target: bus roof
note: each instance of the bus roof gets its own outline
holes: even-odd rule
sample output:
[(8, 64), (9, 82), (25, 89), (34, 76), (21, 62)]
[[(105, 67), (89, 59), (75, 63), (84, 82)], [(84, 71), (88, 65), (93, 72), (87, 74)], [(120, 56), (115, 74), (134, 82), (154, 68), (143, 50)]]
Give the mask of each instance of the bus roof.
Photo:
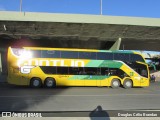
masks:
[(72, 51), (78, 51), (91, 52), (107, 52), (120, 53), (137, 53), (137, 52), (129, 50), (120, 50), (114, 51), (108, 50), (104, 50), (90, 49), (86, 49), (72, 48), (54, 48), (40, 47), (23, 47), (24, 49), (37, 50), (59, 50)]

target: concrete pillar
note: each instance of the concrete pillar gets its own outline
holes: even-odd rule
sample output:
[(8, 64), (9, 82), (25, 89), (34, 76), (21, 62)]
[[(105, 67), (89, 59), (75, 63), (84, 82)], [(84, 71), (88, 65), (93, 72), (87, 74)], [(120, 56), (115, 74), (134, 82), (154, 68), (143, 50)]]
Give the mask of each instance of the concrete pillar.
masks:
[(0, 48), (0, 82), (6, 82), (7, 74), (7, 58), (6, 55), (7, 57), (7, 52), (5, 48)]
[(0, 51), (0, 70), (1, 74), (4, 74), (2, 75), (7, 74), (7, 48), (1, 48)]
[(0, 55), (0, 76), (2, 73), (2, 63), (1, 52)]

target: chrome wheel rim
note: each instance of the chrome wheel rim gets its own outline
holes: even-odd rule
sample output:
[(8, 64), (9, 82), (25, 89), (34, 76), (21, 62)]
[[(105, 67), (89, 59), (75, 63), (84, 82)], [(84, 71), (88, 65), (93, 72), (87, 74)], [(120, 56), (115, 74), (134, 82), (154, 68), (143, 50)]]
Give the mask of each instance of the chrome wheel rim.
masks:
[(127, 87), (131, 87), (131, 82), (129, 81), (127, 81), (126, 84)]
[(39, 86), (40, 83), (39, 80), (37, 80), (37, 79), (33, 81), (33, 86), (37, 86), (35, 87)]
[(53, 81), (49, 80), (48, 82), (47, 80), (46, 86), (50, 87), (53, 86)]
[(113, 86), (118, 87), (119, 85), (118, 81), (114, 81), (113, 84)]

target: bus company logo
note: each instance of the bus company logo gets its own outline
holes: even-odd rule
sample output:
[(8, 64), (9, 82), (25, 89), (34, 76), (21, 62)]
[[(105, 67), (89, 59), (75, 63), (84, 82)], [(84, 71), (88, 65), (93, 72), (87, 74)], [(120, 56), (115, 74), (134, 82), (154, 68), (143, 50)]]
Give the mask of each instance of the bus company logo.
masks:
[(49, 60), (45, 60), (33, 59), (32, 60), (28, 60), (24, 62), (20, 61), (21, 62), (17, 61), (22, 64), (19, 65), (21, 66), (25, 66), (23, 65), (28, 66), (64, 66), (69, 67), (67, 66), (76, 67), (84, 67), (85, 66), (85, 62), (81, 60), (51, 60), (53, 59)]

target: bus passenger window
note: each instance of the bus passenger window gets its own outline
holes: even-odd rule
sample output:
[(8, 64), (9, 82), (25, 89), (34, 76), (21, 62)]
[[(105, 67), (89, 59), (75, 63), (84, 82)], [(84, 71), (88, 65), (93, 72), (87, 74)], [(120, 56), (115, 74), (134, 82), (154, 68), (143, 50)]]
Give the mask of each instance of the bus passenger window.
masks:
[(96, 75), (97, 71), (97, 68), (91, 67), (85, 67), (84, 70), (87, 76), (88, 75)]
[(79, 52), (79, 59), (96, 59), (96, 52)]
[(41, 52), (42, 56), (42, 58), (60, 58), (60, 51), (52, 50), (45, 50)]
[(107, 75), (107, 77), (109, 73), (109, 69), (107, 68), (101, 68), (101, 75)]
[(83, 69), (83, 67), (79, 67), (78, 71), (79, 75), (85, 75), (85, 73)]
[(78, 75), (79, 74), (79, 70), (78, 67), (69, 67), (69, 74), (72, 75)]
[(61, 51), (61, 58), (70, 58), (77, 59), (78, 57), (78, 52), (76, 51)]
[(57, 67), (57, 74), (68, 75), (68, 67)]

